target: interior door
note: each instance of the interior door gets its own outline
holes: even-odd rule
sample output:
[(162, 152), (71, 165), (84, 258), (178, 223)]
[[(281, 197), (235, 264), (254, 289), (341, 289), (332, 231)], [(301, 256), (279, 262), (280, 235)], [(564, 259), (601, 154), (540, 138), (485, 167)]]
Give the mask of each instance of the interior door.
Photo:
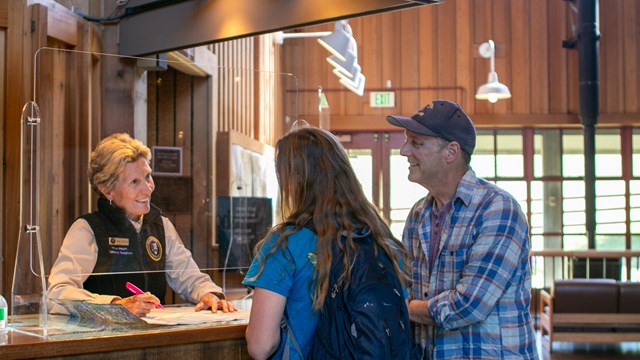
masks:
[(403, 132), (390, 132), (386, 133), (372, 132), (361, 133), (343, 133), (337, 134), (348, 154), (352, 165), (361, 183), (366, 195), (377, 208), (382, 216), (389, 225), (394, 235), (399, 239), (401, 238), (406, 218), (412, 205), (427, 193), (426, 189), (408, 180), (408, 166), (407, 159), (400, 155), (400, 149), (405, 139)]

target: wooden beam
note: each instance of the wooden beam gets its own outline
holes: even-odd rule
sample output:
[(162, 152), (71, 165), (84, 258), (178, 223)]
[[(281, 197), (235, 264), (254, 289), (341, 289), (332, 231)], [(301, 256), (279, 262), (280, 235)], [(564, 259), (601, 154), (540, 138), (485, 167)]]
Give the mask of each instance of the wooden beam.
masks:
[(47, 36), (54, 38), (74, 47), (78, 45), (78, 17), (70, 11), (62, 6), (58, 5), (54, 10), (46, 12), (48, 16), (47, 21)]
[(188, 1), (168, 2), (167, 5), (144, 9), (144, 5), (150, 5), (155, 0), (131, 0), (126, 8), (130, 11), (143, 10), (137, 13), (123, 18), (120, 23), (120, 38), (119, 55), (144, 55), (261, 34), (376, 13), (418, 6), (431, 2), (427, 0), (412, 1), (402, 0), (300, 0), (296, 1), (286, 0), (257, 1), (253, 0), (218, 1)]

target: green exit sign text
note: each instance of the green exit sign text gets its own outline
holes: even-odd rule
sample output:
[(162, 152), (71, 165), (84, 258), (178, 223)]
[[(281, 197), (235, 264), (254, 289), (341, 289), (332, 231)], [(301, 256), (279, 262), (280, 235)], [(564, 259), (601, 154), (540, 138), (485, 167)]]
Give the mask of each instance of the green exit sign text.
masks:
[(370, 92), (370, 106), (374, 108), (386, 108), (395, 107), (395, 93), (391, 91), (385, 91), (381, 92)]

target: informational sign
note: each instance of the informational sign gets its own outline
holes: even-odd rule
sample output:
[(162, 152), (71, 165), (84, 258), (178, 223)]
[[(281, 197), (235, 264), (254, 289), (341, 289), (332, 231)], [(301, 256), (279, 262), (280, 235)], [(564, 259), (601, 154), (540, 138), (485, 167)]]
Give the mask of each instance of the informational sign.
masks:
[(371, 91), (370, 94), (370, 107), (375, 108), (386, 108), (395, 107), (395, 93), (391, 91), (383, 91), (379, 92)]
[(254, 248), (257, 243), (268, 231), (272, 225), (272, 203), (270, 198), (259, 197), (219, 196), (217, 200), (216, 222), (217, 226), (217, 238), (220, 250), (220, 264), (228, 270), (242, 271), (249, 267), (252, 261)]
[(152, 150), (153, 154), (152, 160), (153, 172), (154, 175), (169, 175), (178, 176), (182, 175), (183, 169), (182, 147), (154, 146)]

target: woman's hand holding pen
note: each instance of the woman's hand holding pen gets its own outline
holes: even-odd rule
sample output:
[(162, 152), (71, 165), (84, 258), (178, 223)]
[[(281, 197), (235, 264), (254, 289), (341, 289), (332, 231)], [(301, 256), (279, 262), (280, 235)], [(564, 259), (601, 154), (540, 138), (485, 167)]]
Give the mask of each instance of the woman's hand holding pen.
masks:
[(140, 317), (146, 316), (152, 309), (156, 308), (157, 304), (160, 304), (160, 300), (155, 296), (148, 292), (146, 293), (132, 296), (121, 299), (114, 299), (111, 304), (120, 304), (124, 306), (127, 310), (136, 315)]
[(217, 310), (221, 310), (226, 313), (227, 312), (232, 312), (237, 311), (236, 307), (230, 302), (226, 300), (222, 300), (212, 293), (206, 293), (201, 299), (199, 303), (195, 307), (195, 311), (199, 311), (205, 309), (211, 309), (211, 311), (215, 313)]

